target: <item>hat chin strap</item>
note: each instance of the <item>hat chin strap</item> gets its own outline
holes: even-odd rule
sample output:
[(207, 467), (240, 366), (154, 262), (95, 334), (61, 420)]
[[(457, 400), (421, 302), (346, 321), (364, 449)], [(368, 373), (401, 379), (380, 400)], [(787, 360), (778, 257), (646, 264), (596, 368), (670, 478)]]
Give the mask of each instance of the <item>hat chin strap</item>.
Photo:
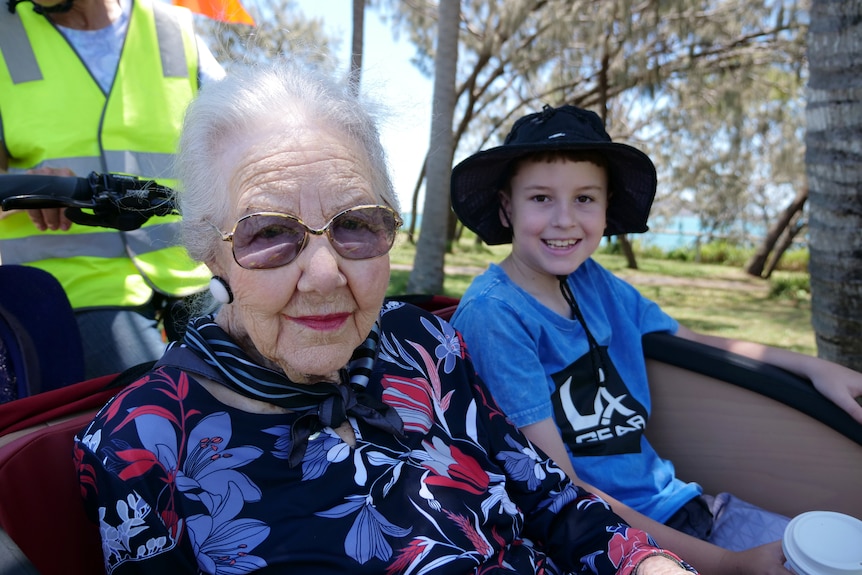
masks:
[(605, 375), (604, 362), (599, 351), (599, 346), (590, 330), (569, 286), (567, 276), (563, 275), (557, 276), (562, 294), (564, 298), (571, 308), (573, 315), (581, 325), (585, 332), (589, 345), (589, 351), (592, 365), (596, 381), (599, 386), (604, 386), (605, 380)]

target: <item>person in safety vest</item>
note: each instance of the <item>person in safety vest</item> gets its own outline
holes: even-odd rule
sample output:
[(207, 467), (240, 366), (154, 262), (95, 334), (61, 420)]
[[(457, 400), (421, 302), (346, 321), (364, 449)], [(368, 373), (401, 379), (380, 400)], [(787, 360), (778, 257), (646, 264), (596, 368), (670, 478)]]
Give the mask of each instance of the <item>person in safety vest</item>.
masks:
[[(194, 31), (191, 12), (156, 0), (9, 0), (9, 10), (0, 10), (0, 172), (85, 176), (94, 171), (157, 179), (162, 184), (171, 185), (171, 165), (184, 111), (202, 83), (221, 79), (225, 72)], [(87, 378), (112, 373), (161, 356), (166, 343), (156, 320), (161, 302), (197, 293), (207, 285), (205, 269), (191, 261), (176, 240), (178, 216), (155, 217), (133, 232), (73, 224), (60, 209), (0, 212), (0, 263), (39, 266), (60, 281), (75, 311), (84, 344)]]

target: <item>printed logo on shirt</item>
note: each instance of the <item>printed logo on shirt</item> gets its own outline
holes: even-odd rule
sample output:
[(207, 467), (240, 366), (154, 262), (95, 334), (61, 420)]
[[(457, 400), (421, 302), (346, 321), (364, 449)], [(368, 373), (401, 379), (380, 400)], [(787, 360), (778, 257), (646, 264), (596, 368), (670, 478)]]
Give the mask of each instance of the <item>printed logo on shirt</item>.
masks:
[(600, 347), (599, 352), (602, 358), (606, 378), (603, 386), (599, 385), (593, 362), (588, 353), (566, 368), (551, 376), (556, 385), (552, 398), (555, 420), (565, 442), (574, 456), (615, 455), (629, 453), (639, 453), (641, 449), (641, 438), (648, 417), (645, 407), (632, 397), (609, 357), (606, 347)]

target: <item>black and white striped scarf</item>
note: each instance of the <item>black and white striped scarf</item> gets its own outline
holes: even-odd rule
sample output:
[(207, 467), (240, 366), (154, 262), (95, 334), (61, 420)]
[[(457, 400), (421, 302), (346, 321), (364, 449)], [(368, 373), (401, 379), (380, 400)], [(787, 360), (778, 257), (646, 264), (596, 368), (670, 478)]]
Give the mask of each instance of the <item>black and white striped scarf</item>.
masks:
[[(204, 316), (193, 319), (189, 324), (182, 342), (172, 344), (160, 364), (168, 364), (205, 375), (244, 396), (279, 406), (301, 414), (291, 427), (292, 444), (288, 461), (292, 467), (301, 462), (310, 435), (326, 427), (336, 428), (346, 421), (348, 414), (399, 437), (403, 436), (403, 423), (395, 410), (367, 392), (366, 388), (377, 356), (380, 326), (378, 319), (367, 338), (354, 352), (346, 367), (339, 370), (340, 383), (322, 382), (310, 384), (299, 384), (292, 381), (283, 373), (259, 365), (248, 356), (231, 337), (215, 323), (213, 316)], [(201, 369), (196, 369), (184, 352), (191, 352), (210, 368), (203, 374)]]

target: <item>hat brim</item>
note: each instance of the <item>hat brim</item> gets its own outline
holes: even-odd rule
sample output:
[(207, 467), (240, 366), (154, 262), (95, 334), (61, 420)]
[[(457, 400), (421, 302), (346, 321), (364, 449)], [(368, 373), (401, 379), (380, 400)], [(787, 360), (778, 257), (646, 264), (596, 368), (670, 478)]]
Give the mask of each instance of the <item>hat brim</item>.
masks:
[(510, 243), (512, 239), (511, 230), (501, 224), (499, 212), (500, 203), (499, 196), (501, 181), (509, 163), (524, 155), (545, 150), (593, 150), (601, 152), (607, 159), (608, 164), (610, 198), (607, 213), (605, 236), (647, 232), (647, 220), (656, 191), (657, 181), (655, 166), (646, 154), (631, 146), (614, 142), (569, 143), (551, 142), (519, 145), (505, 145), (478, 152), (461, 162), (454, 168), (451, 176), (450, 189), (453, 210), (465, 226), (473, 231), (489, 246)]

